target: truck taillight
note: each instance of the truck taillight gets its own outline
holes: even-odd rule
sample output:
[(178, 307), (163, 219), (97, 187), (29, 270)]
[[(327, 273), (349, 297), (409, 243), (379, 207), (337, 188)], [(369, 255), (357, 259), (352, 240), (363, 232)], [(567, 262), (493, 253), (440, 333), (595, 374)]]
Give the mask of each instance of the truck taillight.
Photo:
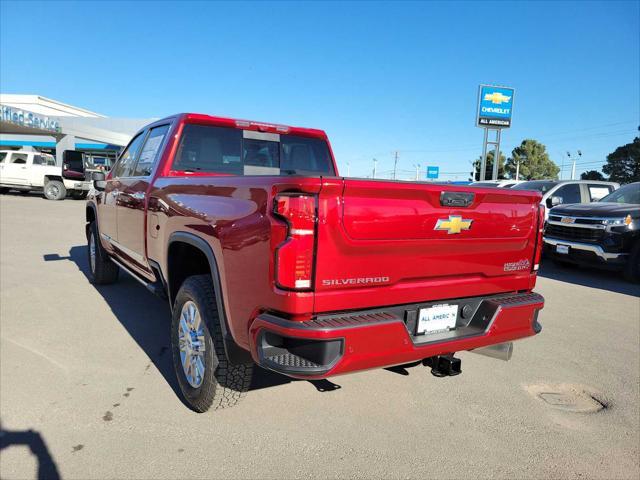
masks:
[(288, 226), (286, 240), (275, 249), (275, 268), (276, 284), (282, 288), (298, 290), (308, 290), (312, 288), (313, 278), (314, 253), (316, 230), (316, 196), (308, 194), (279, 194), (275, 200), (274, 213), (287, 221)]
[(543, 247), (543, 235), (545, 223), (545, 206), (541, 204), (538, 208), (537, 230), (536, 235), (535, 250), (532, 269), (534, 272), (538, 270), (540, 264)]

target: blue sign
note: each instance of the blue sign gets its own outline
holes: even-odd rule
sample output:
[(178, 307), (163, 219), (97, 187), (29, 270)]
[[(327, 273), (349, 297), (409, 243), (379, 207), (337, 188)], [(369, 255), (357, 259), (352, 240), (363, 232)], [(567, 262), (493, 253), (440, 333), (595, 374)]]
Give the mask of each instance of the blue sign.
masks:
[(513, 109), (514, 89), (507, 87), (481, 85), (479, 91), (477, 119), (477, 126), (493, 128), (507, 128), (511, 126), (512, 113)]
[(439, 176), (439, 167), (437, 166), (428, 166), (427, 168), (426, 175), (427, 179), (437, 179)]

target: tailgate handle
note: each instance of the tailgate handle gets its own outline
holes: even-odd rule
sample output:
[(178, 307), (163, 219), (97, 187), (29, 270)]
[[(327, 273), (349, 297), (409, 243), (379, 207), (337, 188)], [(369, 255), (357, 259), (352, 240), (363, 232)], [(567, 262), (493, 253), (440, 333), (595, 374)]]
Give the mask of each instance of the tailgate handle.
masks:
[(442, 206), (453, 207), (466, 207), (470, 206), (473, 202), (475, 194), (472, 192), (458, 192), (442, 191), (440, 197), (440, 203)]

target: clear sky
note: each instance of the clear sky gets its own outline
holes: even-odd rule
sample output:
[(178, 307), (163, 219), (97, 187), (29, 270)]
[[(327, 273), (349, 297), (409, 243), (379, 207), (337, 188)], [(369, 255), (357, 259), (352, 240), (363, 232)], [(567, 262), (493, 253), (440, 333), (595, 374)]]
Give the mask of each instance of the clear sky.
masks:
[(503, 133), (503, 149), (507, 154), (526, 137), (545, 142), (552, 158), (560, 166), (567, 150), (583, 152), (577, 171), (600, 168), (607, 154), (633, 139), (640, 123), (639, 2), (603, 2), (335, 3), (222, 3), (152, 2), (122, 3), (2, 2), (0, 6), (0, 92), (42, 95), (112, 116), (137, 118), (160, 117), (183, 110), (325, 129), (329, 135), (342, 173), (363, 176), (370, 174), (374, 156), (378, 161), (378, 172), (393, 169), (393, 150), (399, 150), (399, 168), (407, 178), (416, 165), (438, 165), (447, 178), (467, 179), (471, 161), (481, 154), (482, 130), (474, 126), (478, 83), (490, 83), (516, 87), (513, 127)]

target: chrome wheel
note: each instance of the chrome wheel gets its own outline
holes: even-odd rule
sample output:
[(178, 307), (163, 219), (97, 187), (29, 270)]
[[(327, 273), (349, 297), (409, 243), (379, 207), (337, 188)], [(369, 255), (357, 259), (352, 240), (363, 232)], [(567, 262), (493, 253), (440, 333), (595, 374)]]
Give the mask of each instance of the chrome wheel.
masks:
[(178, 326), (178, 335), (180, 355), (182, 367), (186, 378), (189, 384), (194, 388), (200, 387), (203, 383), (205, 370), (204, 356), (205, 348), (204, 323), (196, 305), (193, 301), (188, 301), (183, 305)]
[(47, 187), (49, 195), (52, 197), (57, 197), (59, 193), (59, 188), (54, 184), (49, 184)]
[(96, 251), (95, 240), (93, 232), (90, 234), (89, 243), (89, 255), (91, 272), (95, 274), (96, 256)]

